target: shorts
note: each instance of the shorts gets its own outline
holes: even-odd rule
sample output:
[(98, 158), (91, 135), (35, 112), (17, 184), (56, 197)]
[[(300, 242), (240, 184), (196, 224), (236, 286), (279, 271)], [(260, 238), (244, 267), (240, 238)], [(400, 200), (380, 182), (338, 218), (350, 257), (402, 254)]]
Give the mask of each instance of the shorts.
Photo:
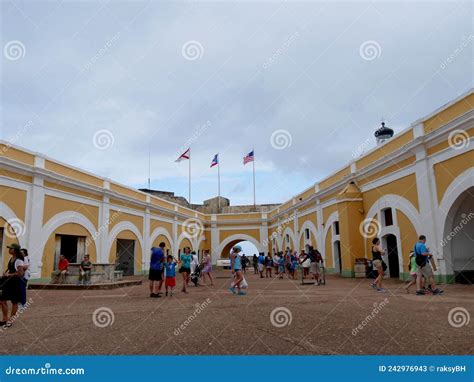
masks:
[(264, 267), (264, 265), (260, 263), (258, 265), (258, 269), (259, 271), (263, 271)]
[(378, 269), (382, 267), (382, 261), (380, 260), (373, 260), (373, 267), (377, 269)]
[(165, 287), (175, 287), (176, 285), (176, 277), (166, 277), (165, 282)]
[(163, 277), (162, 276), (163, 271), (161, 270), (150, 269), (149, 271), (149, 275), (148, 279), (151, 281), (162, 281)]
[(186, 267), (180, 267), (179, 272), (180, 273), (186, 273), (190, 274), (191, 273), (191, 269)]
[(310, 265), (310, 272), (313, 274), (319, 274), (320, 272), (320, 267), (318, 263), (314, 262), (313, 261)]
[(433, 272), (431, 266), (427, 265), (423, 266), (417, 266), (417, 276), (419, 277), (423, 276), (426, 278), (428, 278), (433, 276)]

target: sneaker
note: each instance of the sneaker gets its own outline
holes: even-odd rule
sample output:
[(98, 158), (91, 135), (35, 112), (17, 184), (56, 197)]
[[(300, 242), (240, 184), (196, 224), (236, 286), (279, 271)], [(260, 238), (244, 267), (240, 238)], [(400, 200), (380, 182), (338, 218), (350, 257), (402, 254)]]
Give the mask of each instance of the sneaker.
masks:
[(432, 291), (433, 295), (440, 295), (444, 293), (444, 291), (439, 289), (440, 288), (436, 288), (436, 289)]
[(422, 290), (418, 290), (417, 292), (416, 290), (416, 295), (425, 295), (425, 292)]
[(159, 298), (162, 297), (158, 294), (155, 294), (151, 297), (155, 298)]
[(377, 290), (376, 288), (377, 292), (386, 293), (387, 292), (386, 289), (382, 288), (377, 288)]
[(230, 289), (229, 287), (229, 291), (233, 294), (236, 294), (236, 292), (234, 288), (232, 287)]
[(247, 294), (243, 291), (241, 291), (236, 294), (240, 295), (245, 295)]
[(375, 283), (371, 283), (370, 286), (375, 290), (377, 290), (377, 287)]

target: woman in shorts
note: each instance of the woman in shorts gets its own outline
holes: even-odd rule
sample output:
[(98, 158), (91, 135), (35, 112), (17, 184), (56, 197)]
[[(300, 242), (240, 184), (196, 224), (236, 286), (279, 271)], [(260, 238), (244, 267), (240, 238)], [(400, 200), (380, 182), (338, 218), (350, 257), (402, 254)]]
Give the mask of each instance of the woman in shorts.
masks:
[(203, 266), (202, 275), (203, 281), (205, 284), (206, 276), (207, 275), (210, 281), (210, 285), (213, 286), (212, 268), (212, 264), (211, 257), (209, 253), (209, 249), (204, 251), (203, 260)]
[(382, 283), (384, 275), (383, 263), (383, 259), (382, 257), (385, 253), (384, 249), (380, 246), (380, 241), (377, 237), (372, 240), (372, 250), (373, 266), (377, 271), (378, 275), (375, 281), (371, 284), (372, 288), (373, 288), (379, 292), (386, 292), (386, 290), (382, 287)]
[(179, 269), (179, 273), (181, 273), (183, 281), (183, 283), (182, 292), (187, 293), (187, 287), (189, 282), (189, 278), (191, 271), (191, 266), (192, 256), (190, 252), (191, 252), (189, 247), (185, 247), (184, 250), (184, 254), (183, 252), (180, 256), (180, 263), (181, 265)]

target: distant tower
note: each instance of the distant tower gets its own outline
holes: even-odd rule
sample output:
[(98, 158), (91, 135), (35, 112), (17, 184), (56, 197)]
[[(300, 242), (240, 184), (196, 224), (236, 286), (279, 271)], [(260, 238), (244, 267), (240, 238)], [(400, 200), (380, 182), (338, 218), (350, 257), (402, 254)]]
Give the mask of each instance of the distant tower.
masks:
[(376, 139), (377, 143), (377, 145), (381, 144), (386, 141), (393, 137), (394, 133), (392, 129), (385, 126), (385, 122), (382, 122), (380, 128), (375, 131), (374, 135)]

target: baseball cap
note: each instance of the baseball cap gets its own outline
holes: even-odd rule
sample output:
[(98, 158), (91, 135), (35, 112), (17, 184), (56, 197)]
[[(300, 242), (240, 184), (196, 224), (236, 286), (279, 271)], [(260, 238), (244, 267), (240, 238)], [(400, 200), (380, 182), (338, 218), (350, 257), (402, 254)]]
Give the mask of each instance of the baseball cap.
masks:
[(10, 249), (20, 250), (21, 248), (21, 246), (20, 245), (16, 243), (13, 243), (8, 246), (6, 247)]

